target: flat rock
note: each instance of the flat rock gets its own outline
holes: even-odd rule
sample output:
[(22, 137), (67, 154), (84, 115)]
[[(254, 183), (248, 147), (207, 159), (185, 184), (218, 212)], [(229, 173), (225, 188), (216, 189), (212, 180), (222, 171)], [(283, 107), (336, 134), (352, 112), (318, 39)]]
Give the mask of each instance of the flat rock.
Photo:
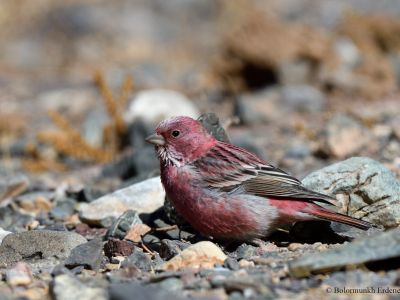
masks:
[(334, 249), (319, 253), (318, 255), (315, 254), (307, 255), (295, 260), (289, 264), (289, 269), (291, 274), (297, 277), (311, 276), (311, 274), (318, 273), (331, 272), (347, 266), (356, 266), (371, 262), (381, 261), (383, 260), (400, 257), (400, 228), (392, 229), (392, 230), (356, 240), (350, 243), (344, 244)]
[(219, 247), (213, 243), (209, 241), (203, 241), (195, 244), (185, 249), (177, 255), (160, 267), (162, 270), (175, 271), (185, 267), (196, 268), (211, 268), (218, 264), (223, 265), (223, 264), (227, 257)]
[(342, 210), (353, 216), (387, 228), (392, 228), (400, 225), (400, 183), (388, 169), (378, 162), (366, 157), (354, 157), (329, 166), (314, 172), (309, 175), (302, 181), (305, 186), (312, 190), (333, 196), (337, 195), (341, 195)]
[(0, 246), (0, 268), (5, 268), (19, 261), (37, 258), (44, 259), (52, 257), (63, 259), (67, 258), (73, 248), (86, 242), (86, 239), (80, 235), (72, 232), (60, 231), (35, 230), (7, 235)]
[(154, 177), (141, 182), (140, 182), (106, 195), (86, 205), (81, 206), (79, 214), (82, 221), (88, 224), (105, 226), (106, 227), (111, 225), (113, 219), (119, 217), (126, 211), (130, 209), (135, 211), (138, 213), (151, 213), (163, 206), (165, 196), (165, 192), (160, 180), (160, 177)]

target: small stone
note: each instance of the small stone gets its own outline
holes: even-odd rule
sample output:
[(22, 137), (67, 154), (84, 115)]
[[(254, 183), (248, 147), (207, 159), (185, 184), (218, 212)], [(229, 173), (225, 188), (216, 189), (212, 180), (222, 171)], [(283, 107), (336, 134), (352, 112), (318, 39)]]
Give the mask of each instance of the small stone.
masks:
[(284, 108), (291, 111), (299, 111), (303, 112), (305, 111), (312, 112), (316, 112), (324, 110), (326, 106), (327, 101), (323, 93), (319, 90), (312, 86), (306, 85), (290, 85), (283, 88), (281, 92), (281, 97), (282, 105), (284, 105)]
[(0, 246), (0, 268), (9, 266), (19, 261), (32, 259), (36, 257), (44, 259), (50, 257), (63, 258), (67, 258), (73, 248), (86, 242), (85, 238), (73, 232), (59, 231), (36, 230), (32, 231), (23, 232), (7, 235)]
[(240, 269), (240, 266), (237, 260), (232, 258), (228, 257), (224, 262), (223, 266), (231, 270), (235, 271)]
[(117, 218), (125, 212), (130, 209), (139, 213), (151, 213), (162, 207), (163, 203), (164, 203), (165, 193), (159, 177), (154, 177), (127, 187), (106, 195), (86, 205), (82, 205), (80, 209), (80, 217), (82, 221), (88, 224), (98, 225), (102, 225), (102, 221), (112, 218)]
[(110, 263), (105, 265), (105, 269), (109, 271), (112, 271), (120, 269), (120, 264), (112, 264)]
[(150, 272), (152, 269), (152, 261), (148, 255), (144, 253), (143, 252), (142, 250), (137, 247), (134, 247), (133, 252), (122, 262), (121, 267), (121, 268), (125, 268), (134, 267), (144, 272)]
[(38, 220), (33, 220), (33, 221), (28, 224), (27, 223), (27, 228), (29, 231), (34, 230), (39, 227), (40, 224)]
[(184, 287), (184, 283), (180, 279), (176, 278), (169, 278), (162, 281), (158, 284), (156, 286), (164, 290), (170, 291), (173, 292), (177, 292), (182, 291)]
[(383, 266), (385, 265), (384, 260), (396, 258), (400, 257), (400, 229), (396, 228), (386, 232), (382, 232), (368, 237), (357, 239), (350, 243), (344, 244), (334, 249), (322, 252), (317, 255), (314, 254), (301, 257), (293, 261), (289, 265), (290, 273), (297, 277), (302, 277), (317, 273), (331, 272), (347, 266), (359, 266), (369, 262), (380, 262)]
[(238, 259), (245, 258), (249, 258), (256, 255), (257, 251), (257, 248), (251, 245), (248, 245), (244, 243), (238, 247), (236, 251), (236, 255)]
[(19, 207), (28, 212), (38, 214), (36, 213), (43, 212), (48, 212), (53, 206), (49, 199), (49, 195), (38, 192), (33, 192), (35, 193), (26, 194), (19, 196), (16, 200), (17, 203)]
[(161, 267), (162, 270), (175, 271), (182, 268), (186, 267), (195, 268), (211, 268), (218, 264), (222, 265), (227, 257), (220, 248), (211, 242), (207, 241), (203, 241), (195, 244), (187, 248), (167, 262), (163, 265)]
[(255, 265), (256, 264), (252, 261), (249, 261), (245, 259), (241, 259), (239, 262), (239, 266), (242, 268), (254, 267)]
[(339, 158), (343, 158), (356, 153), (361, 149), (367, 146), (372, 143), (372, 139), (371, 135), (367, 129), (359, 122), (354, 118), (348, 115), (342, 114), (337, 114), (334, 118), (329, 121), (326, 131), (327, 139), (326, 144), (327, 142), (328, 151), (334, 156)]
[(13, 174), (6, 173), (1, 171), (0, 176), (0, 202), (2, 202), (8, 199), (10, 199), (20, 194), (26, 190), (29, 185), (29, 180), (25, 175), (17, 173)]
[(83, 236), (87, 239), (90, 240), (96, 238), (102, 238), (106, 235), (107, 231), (107, 229), (105, 228), (99, 228), (93, 227), (93, 228), (84, 223), (78, 223), (75, 227), (75, 232)]
[(5, 229), (0, 228), (0, 246), (3, 240), (7, 235), (12, 233), (12, 232), (4, 230)]
[(361, 157), (354, 157), (335, 164), (334, 164), (312, 173), (305, 178), (302, 182), (309, 189), (335, 197), (336, 194), (345, 194), (349, 196), (348, 207), (347, 211), (349, 215), (387, 228), (392, 228), (400, 225), (400, 207), (398, 204), (400, 201), (400, 183), (389, 170), (378, 162), (369, 158)]
[(94, 239), (86, 243), (79, 245), (73, 249), (72, 249), (71, 253), (65, 262), (65, 266), (69, 268), (73, 268), (79, 266), (83, 266), (88, 269), (94, 270), (98, 270), (102, 261), (103, 243), (100, 239)]
[(125, 240), (113, 239), (109, 239), (104, 246), (104, 252), (107, 257), (124, 256), (129, 256), (133, 251), (135, 247), (135, 246), (132, 242)]
[(183, 95), (175, 91), (160, 89), (153, 89), (151, 90), (146, 90), (139, 92), (131, 102), (128, 108), (125, 112), (124, 118), (127, 123), (130, 123), (137, 119), (141, 119), (147, 123), (155, 125), (161, 121), (174, 116), (184, 115), (197, 118), (200, 114), (195, 105), (187, 98)]
[(303, 244), (297, 243), (290, 243), (288, 247), (288, 250), (292, 251), (296, 251), (302, 248), (303, 248)]
[(6, 271), (6, 282), (12, 286), (20, 286), (20, 285), (24, 286), (28, 285), (33, 282), (32, 271), (30, 267), (27, 263), (23, 262), (18, 262), (13, 268)]
[(116, 219), (108, 230), (106, 237), (107, 239), (112, 238), (124, 239), (127, 233), (133, 225), (140, 224), (142, 224), (142, 221), (139, 216), (137, 212), (134, 211), (129, 209), (129, 210), (125, 211), (118, 219)]
[(56, 207), (52, 208), (49, 214), (52, 219), (62, 221), (64, 220), (74, 213), (75, 201), (72, 199), (63, 199), (65, 200), (59, 202)]
[(137, 300), (146, 300), (150, 299), (155, 300), (180, 300), (184, 299), (181, 295), (181, 293), (171, 292), (161, 288), (156, 289), (151, 286), (143, 286), (136, 282), (130, 282), (128, 283), (114, 283), (110, 284), (109, 289), (109, 295), (110, 299), (121, 300), (130, 300), (134, 297)]
[(53, 282), (52, 288), (52, 292), (54, 296), (55, 300), (74, 300), (78, 299), (93, 300), (108, 300), (107, 292), (104, 288), (91, 286), (86, 283), (81, 282), (80, 280), (67, 274), (56, 276)]
[(277, 118), (278, 113), (279, 109), (279, 95), (276, 90), (268, 88), (255, 93), (243, 94), (235, 100), (234, 115), (237, 116), (242, 124), (257, 124), (272, 121)]
[(185, 242), (183, 242), (178, 240), (174, 240), (162, 239), (161, 242), (160, 250), (159, 252), (161, 257), (167, 260), (168, 260), (182, 252), (182, 250), (183, 250), (187, 248), (192, 244)]
[(135, 224), (130, 228), (125, 237), (126, 240), (129, 240), (135, 242), (140, 242), (142, 238), (142, 236), (151, 231), (151, 229), (148, 225), (144, 224)]
[(14, 208), (9, 205), (6, 205), (8, 206), (0, 207), (0, 227), (6, 230), (12, 231), (13, 232), (17, 232), (26, 230), (27, 225), (31, 223), (34, 219), (34, 217), (28, 214), (22, 213), (21, 212), (21, 211)]

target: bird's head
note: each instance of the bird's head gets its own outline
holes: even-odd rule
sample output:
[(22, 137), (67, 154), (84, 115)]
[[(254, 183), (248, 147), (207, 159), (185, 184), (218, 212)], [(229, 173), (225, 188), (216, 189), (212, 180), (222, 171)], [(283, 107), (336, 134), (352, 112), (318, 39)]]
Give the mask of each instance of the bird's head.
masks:
[(156, 133), (146, 138), (146, 141), (155, 145), (159, 159), (165, 164), (172, 164), (176, 166), (181, 166), (191, 162), (202, 156), (204, 154), (215, 145), (216, 141), (214, 137), (205, 130), (201, 123), (189, 117), (183, 116), (178, 116), (163, 121), (156, 127)]

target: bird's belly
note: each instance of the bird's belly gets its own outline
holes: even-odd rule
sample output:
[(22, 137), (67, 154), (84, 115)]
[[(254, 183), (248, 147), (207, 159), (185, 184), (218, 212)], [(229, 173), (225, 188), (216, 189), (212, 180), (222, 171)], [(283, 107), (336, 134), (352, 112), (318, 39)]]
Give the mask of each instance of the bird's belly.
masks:
[(176, 189), (172, 191), (167, 190), (167, 194), (177, 211), (197, 230), (204, 235), (224, 239), (249, 240), (267, 235), (272, 228), (272, 224), (276, 215), (273, 207), (268, 206), (266, 199), (256, 199), (259, 201), (253, 201), (239, 195), (231, 196), (226, 193), (221, 193), (205, 192), (201, 189), (192, 187), (187, 190), (183, 188)]

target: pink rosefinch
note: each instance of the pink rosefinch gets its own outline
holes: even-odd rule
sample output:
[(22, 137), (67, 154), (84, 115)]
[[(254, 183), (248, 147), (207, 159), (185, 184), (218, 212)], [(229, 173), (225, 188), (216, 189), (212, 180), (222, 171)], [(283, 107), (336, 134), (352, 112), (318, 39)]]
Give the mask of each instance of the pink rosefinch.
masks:
[(178, 212), (197, 230), (204, 235), (224, 239), (249, 240), (266, 236), (279, 226), (297, 221), (314, 220), (325, 220), (339, 222), (366, 230), (372, 226), (370, 223), (334, 212), (317, 204), (318, 202), (333, 205), (331, 197), (309, 190), (302, 185), (300, 181), (280, 169), (273, 166), (262, 160), (255, 155), (239, 147), (219, 141), (209, 134), (199, 122), (189, 117), (174, 117), (161, 122), (156, 129), (156, 133), (145, 139), (150, 143), (154, 144), (160, 161), (161, 179), (167, 195)]

